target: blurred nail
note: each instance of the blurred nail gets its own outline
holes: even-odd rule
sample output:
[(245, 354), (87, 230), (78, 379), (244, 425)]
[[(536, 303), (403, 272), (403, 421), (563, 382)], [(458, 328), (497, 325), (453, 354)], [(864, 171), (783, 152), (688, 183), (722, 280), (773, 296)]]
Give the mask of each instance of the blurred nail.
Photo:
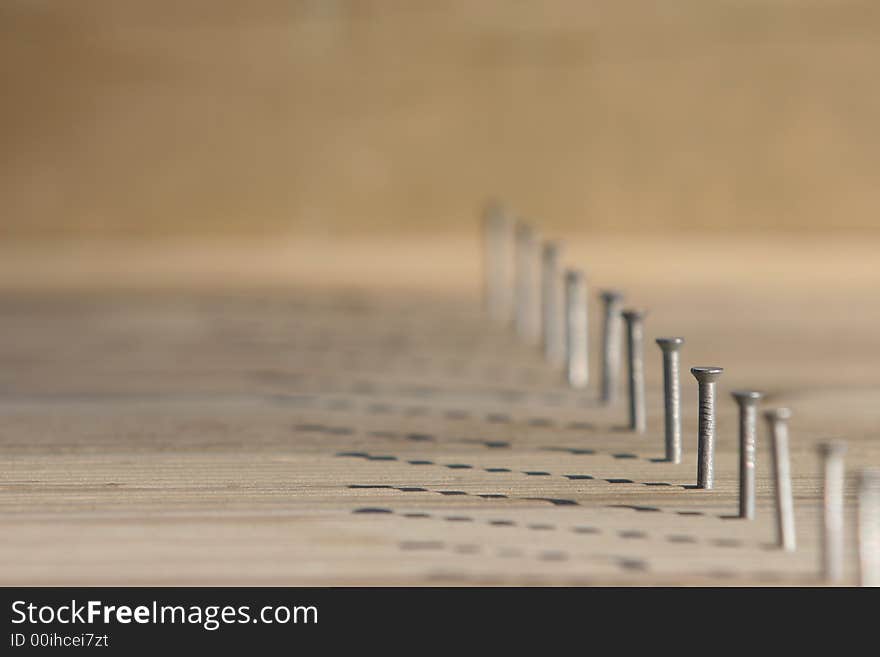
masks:
[(621, 293), (611, 290), (604, 290), (600, 296), (603, 302), (603, 330), (601, 400), (605, 403), (611, 403), (616, 397), (619, 386), (621, 339), (621, 310), (623, 298)]
[(823, 575), (828, 583), (839, 583), (843, 578), (844, 552), (844, 456), (846, 452), (846, 444), (840, 441), (829, 441), (818, 446), (823, 468), (823, 530), (822, 553)]
[(793, 501), (790, 469), (788, 421), (792, 414), (788, 408), (779, 408), (766, 411), (764, 416), (768, 423), (771, 441), (775, 492), (778, 546), (787, 551), (794, 551), (796, 547), (796, 542)]
[(565, 350), (565, 344), (562, 301), (561, 248), (557, 242), (544, 242), (542, 250), (542, 271), (541, 288), (542, 322), (543, 326), (542, 333), (545, 358), (552, 366), (558, 366), (562, 364)]
[(667, 338), (657, 338), (656, 342), (661, 348), (663, 355), (664, 389), (665, 439), (665, 456), (666, 460), (677, 464), (681, 462), (682, 451), (681, 434), (680, 374), (680, 349), (684, 342), (682, 337), (669, 337)]
[(746, 519), (754, 519), (755, 513), (756, 424), (757, 405), (763, 394), (755, 391), (735, 391), (731, 394), (739, 407), (739, 449), (740, 453), (739, 472), (739, 517)]
[(510, 250), (512, 239), (512, 225), (501, 205), (494, 202), (487, 206), (483, 220), (484, 280), (484, 302), (486, 310), (490, 317), (499, 321), (510, 321), (512, 312), (511, 275), (510, 268), (511, 258)]
[(867, 469), (860, 472), (858, 498), (858, 523), (859, 581), (861, 586), (870, 587), (880, 587), (880, 469)]
[(568, 269), (566, 273), (566, 350), (567, 378), (570, 385), (580, 389), (588, 384), (588, 356), (587, 327), (586, 288), (583, 272)]
[(527, 224), (519, 222), (516, 229), (516, 273), (515, 326), (517, 334), (529, 344), (537, 344), (540, 337), (540, 322), (538, 296), (539, 292), (538, 279), (538, 240), (532, 228)]

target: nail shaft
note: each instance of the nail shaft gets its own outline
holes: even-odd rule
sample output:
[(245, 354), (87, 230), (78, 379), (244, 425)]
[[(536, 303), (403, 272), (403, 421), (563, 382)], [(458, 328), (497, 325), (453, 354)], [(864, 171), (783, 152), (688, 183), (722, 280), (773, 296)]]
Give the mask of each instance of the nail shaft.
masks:
[(791, 415), (789, 409), (781, 408), (765, 411), (764, 416), (767, 421), (771, 440), (771, 450), (774, 478), (778, 545), (785, 551), (794, 551), (796, 547), (796, 539), (789, 453), (789, 440), (788, 421)]
[(665, 456), (666, 460), (677, 464), (681, 462), (682, 451), (681, 428), (680, 373), (680, 348), (684, 342), (683, 338), (677, 337), (659, 338), (655, 341), (661, 348), (663, 355), (664, 392), (665, 440)]
[(562, 298), (562, 277), (560, 269), (561, 247), (556, 242), (545, 242), (542, 249), (542, 273), (541, 282), (542, 322), (543, 326), (542, 333), (545, 358), (551, 365), (558, 366), (562, 364), (565, 351), (565, 330), (563, 325)]
[(739, 470), (739, 518), (754, 519), (755, 515), (755, 499), (756, 495), (755, 484), (756, 450), (757, 435), (756, 428), (757, 406), (762, 394), (755, 391), (737, 391), (731, 394), (739, 406), (739, 447), (740, 451)]
[(830, 583), (839, 583), (843, 578), (844, 552), (844, 457), (846, 450), (846, 445), (838, 440), (818, 445), (823, 465), (824, 484), (823, 501), (823, 522), (822, 561), (824, 579)]
[(859, 480), (858, 503), (858, 520), (859, 582), (861, 586), (872, 587), (880, 587), (880, 469), (868, 469), (861, 472)]
[(503, 208), (498, 203), (490, 203), (485, 210), (483, 222), (484, 270), (484, 302), (486, 310), (491, 318), (500, 321), (509, 321), (512, 313), (511, 277), (510, 266), (510, 250), (512, 234), (512, 228)]
[(529, 344), (537, 344), (540, 337), (540, 316), (538, 276), (538, 240), (531, 226), (521, 222), (517, 224), (516, 235), (516, 290), (515, 327), (518, 334)]
[(714, 482), (714, 451), (716, 435), (715, 389), (717, 381), (723, 371), (721, 367), (695, 367), (690, 370), (698, 382), (698, 463), (697, 484), (698, 488), (709, 489), (713, 488)]
[(627, 342), (628, 383), (630, 417), (629, 428), (638, 433), (644, 433), (646, 426), (645, 388), (644, 371), (643, 345), (644, 339), (643, 313), (635, 310), (626, 310), (622, 314), (626, 324)]
[(621, 312), (623, 296), (618, 292), (609, 290), (601, 293), (601, 298), (603, 302), (603, 330), (601, 400), (605, 403), (613, 402), (616, 397), (619, 386), (621, 347)]
[(566, 273), (566, 362), (567, 378), (570, 385), (580, 389), (588, 384), (588, 357), (586, 287), (584, 276), (582, 272), (569, 269)]

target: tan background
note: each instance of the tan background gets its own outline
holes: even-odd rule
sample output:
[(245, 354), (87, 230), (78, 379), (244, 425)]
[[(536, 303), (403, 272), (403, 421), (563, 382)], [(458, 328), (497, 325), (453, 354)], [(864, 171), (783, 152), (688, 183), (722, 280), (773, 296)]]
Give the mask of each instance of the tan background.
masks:
[(869, 1), (565, 1), (531, 2), (492, 0), (256, 2), (6, 0), (0, 7), (0, 78), (5, 95), (0, 106), (2, 238), (311, 235), (330, 237), (370, 230), (448, 230), (472, 225), (475, 210), (490, 193), (552, 229), (814, 229), (877, 228), (880, 4)]

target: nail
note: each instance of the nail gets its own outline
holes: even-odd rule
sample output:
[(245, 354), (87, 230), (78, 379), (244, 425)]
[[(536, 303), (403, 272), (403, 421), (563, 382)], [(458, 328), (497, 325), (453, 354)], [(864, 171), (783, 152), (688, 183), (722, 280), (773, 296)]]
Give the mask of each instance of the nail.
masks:
[(755, 502), (756, 430), (757, 406), (763, 394), (756, 391), (733, 391), (732, 395), (739, 408), (739, 441), (740, 445), (739, 476), (739, 517), (746, 519), (755, 519)]
[(601, 400), (607, 404), (615, 400), (619, 386), (621, 339), (620, 331), (621, 327), (620, 314), (623, 298), (621, 293), (611, 290), (606, 290), (600, 294), (604, 307), (602, 365)]
[(858, 520), (859, 582), (861, 586), (870, 587), (880, 587), (880, 469), (867, 469), (860, 472), (858, 496)]
[(765, 411), (764, 416), (768, 424), (771, 439), (773, 468), (775, 489), (778, 544), (784, 551), (794, 551), (796, 547), (794, 512), (790, 469), (788, 421), (792, 415), (788, 408), (778, 408)]
[(823, 540), (822, 544), (823, 566), (823, 576), (829, 583), (838, 583), (843, 579), (844, 549), (844, 499), (844, 456), (846, 452), (846, 444), (840, 441), (830, 441), (819, 445), (818, 449), (822, 459), (824, 480), (823, 507)]
[(562, 278), (560, 270), (561, 246), (555, 242), (544, 242), (542, 249), (542, 264), (541, 295), (543, 328), (542, 332), (545, 357), (550, 364), (556, 366), (561, 365), (564, 356), (565, 344), (564, 328), (562, 324)]
[(503, 207), (498, 202), (492, 202), (487, 205), (483, 218), (484, 274), (484, 303), (489, 316), (498, 321), (509, 321), (512, 313), (512, 305), (510, 281), (510, 259), (509, 254), (512, 235), (512, 227)]
[(680, 379), (680, 349), (684, 342), (682, 337), (669, 337), (667, 338), (657, 338), (656, 341), (663, 353), (664, 391), (665, 428), (665, 456), (666, 460), (677, 464), (681, 462), (682, 451), (681, 430)]
[(697, 486), (704, 489), (713, 489), (714, 477), (714, 454), (716, 421), (715, 412), (715, 385), (724, 368), (714, 367), (693, 367), (690, 371), (698, 381), (698, 393), (699, 399), (698, 414), (698, 463)]
[(588, 357), (586, 287), (584, 276), (582, 272), (575, 270), (566, 270), (566, 350), (567, 378), (570, 385), (580, 389), (588, 384)]
[(644, 313), (637, 310), (629, 309), (623, 311), (622, 315), (626, 323), (627, 333), (628, 380), (630, 418), (630, 429), (638, 433), (644, 433), (646, 426), (645, 391), (643, 346), (643, 327)]
[(538, 240), (531, 226), (519, 221), (516, 228), (516, 272), (515, 327), (518, 334), (529, 344), (537, 344), (540, 336), (540, 319), (539, 314), (537, 277), (538, 255)]

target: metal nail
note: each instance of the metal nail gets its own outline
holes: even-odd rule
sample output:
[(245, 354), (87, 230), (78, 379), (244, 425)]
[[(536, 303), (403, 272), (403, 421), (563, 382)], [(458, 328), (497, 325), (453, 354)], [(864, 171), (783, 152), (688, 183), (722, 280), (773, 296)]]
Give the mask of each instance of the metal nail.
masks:
[(698, 393), (699, 397), (698, 414), (698, 463), (697, 484), (698, 488), (709, 489), (713, 488), (714, 480), (714, 455), (716, 420), (715, 407), (715, 391), (716, 383), (724, 368), (714, 367), (693, 367), (690, 371), (698, 381)]
[(758, 403), (763, 394), (756, 391), (735, 391), (731, 393), (739, 408), (739, 447), (740, 451), (739, 468), (739, 518), (754, 519), (756, 490), (755, 485), (756, 449), (756, 423)]
[(555, 242), (544, 242), (542, 249), (542, 269), (541, 286), (542, 320), (543, 326), (542, 333), (545, 358), (551, 365), (558, 366), (562, 364), (565, 350), (565, 339), (564, 328), (562, 324), (562, 278), (560, 269), (561, 253), (561, 246)]
[(510, 267), (510, 251), (512, 239), (512, 225), (501, 205), (493, 201), (486, 208), (483, 221), (484, 271), (484, 304), (489, 316), (498, 321), (510, 321), (512, 313), (511, 276)]
[(570, 385), (580, 389), (588, 384), (588, 350), (586, 290), (585, 278), (582, 272), (575, 270), (566, 270), (566, 350), (567, 378)]
[(516, 272), (515, 327), (518, 334), (529, 344), (537, 344), (540, 337), (540, 309), (538, 301), (539, 288), (537, 284), (538, 276), (538, 240), (532, 227), (519, 221), (516, 228)]
[(627, 327), (627, 346), (628, 380), (630, 419), (629, 426), (631, 430), (640, 433), (644, 433), (646, 426), (645, 388), (644, 371), (643, 344), (644, 329), (643, 325), (644, 313), (637, 310), (629, 309), (622, 312)]
[(858, 541), (859, 563), (859, 582), (861, 586), (870, 587), (880, 587), (880, 469), (867, 469), (860, 472), (858, 496)]
[(623, 295), (617, 291), (605, 290), (600, 295), (604, 305), (603, 314), (603, 333), (601, 399), (604, 403), (614, 402), (619, 386), (621, 339), (621, 319), (620, 315), (623, 299)]
[(777, 536), (778, 544), (784, 551), (794, 551), (796, 547), (796, 539), (789, 452), (789, 440), (788, 421), (792, 415), (788, 408), (778, 408), (765, 411), (764, 416), (768, 424), (771, 441), (776, 506)]
[(682, 337), (668, 337), (666, 338), (657, 338), (656, 342), (663, 352), (664, 392), (665, 429), (665, 456), (666, 460), (677, 464), (681, 462), (682, 451), (681, 428), (680, 379), (680, 349), (684, 342)]
[(840, 441), (829, 441), (818, 446), (823, 468), (823, 530), (822, 553), (823, 576), (829, 583), (839, 583), (843, 578), (844, 554), (844, 456), (846, 452), (846, 444)]

